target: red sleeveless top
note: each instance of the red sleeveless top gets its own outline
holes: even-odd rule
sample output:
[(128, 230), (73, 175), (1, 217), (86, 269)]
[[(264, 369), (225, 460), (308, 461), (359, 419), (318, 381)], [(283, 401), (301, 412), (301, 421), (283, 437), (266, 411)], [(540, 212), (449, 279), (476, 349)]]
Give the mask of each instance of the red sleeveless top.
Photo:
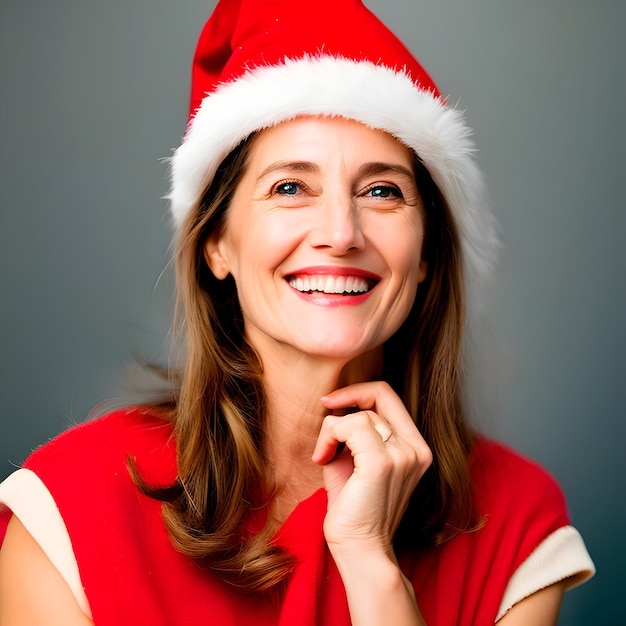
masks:
[[(327, 504), (324, 489), (299, 504), (275, 537), (275, 542), (296, 557), (296, 568), (280, 598), (273, 594), (247, 594), (226, 583), (200, 563), (179, 554), (171, 545), (161, 517), (161, 504), (139, 493), (126, 470), (127, 454), (134, 456), (140, 473), (150, 485), (170, 485), (176, 477), (175, 445), (169, 425), (140, 408), (129, 408), (77, 426), (35, 451), (24, 465), (38, 475), (52, 494), (68, 529), (95, 625), (148, 624), (152, 626), (203, 625), (349, 626), (350, 620), (343, 584), (324, 540), (322, 526)], [(429, 626), (493, 624), (506, 586), (514, 571), (548, 535), (569, 523), (564, 498), (558, 485), (542, 468), (500, 444), (480, 438), (471, 455), (470, 466), (479, 512), (486, 522), (480, 530), (461, 534), (444, 544), (421, 552), (414, 550), (398, 555), (402, 569), (414, 586), (420, 610)], [(8, 516), (0, 519), (0, 538), (4, 533)]]

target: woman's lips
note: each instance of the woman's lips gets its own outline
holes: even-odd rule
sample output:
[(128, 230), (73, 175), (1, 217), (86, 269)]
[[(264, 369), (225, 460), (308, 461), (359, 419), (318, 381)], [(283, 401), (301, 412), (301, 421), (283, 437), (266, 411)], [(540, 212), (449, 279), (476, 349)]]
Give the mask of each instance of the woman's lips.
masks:
[(319, 294), (347, 296), (359, 296), (370, 292), (381, 279), (374, 274), (357, 268), (315, 267), (298, 270), (284, 277), (290, 286), (298, 292), (305, 294)]

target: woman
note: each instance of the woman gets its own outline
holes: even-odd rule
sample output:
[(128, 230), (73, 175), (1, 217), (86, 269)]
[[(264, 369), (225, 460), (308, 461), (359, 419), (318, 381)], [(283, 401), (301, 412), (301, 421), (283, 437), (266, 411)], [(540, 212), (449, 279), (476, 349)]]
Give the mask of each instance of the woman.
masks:
[(185, 365), (172, 375), (173, 395), (160, 405), (128, 408), (72, 430), (40, 449), (1, 487), (6, 535), (0, 554), (0, 623), (295, 624), (555, 624), (563, 591), (594, 570), (580, 537), (569, 524), (560, 489), (540, 468), (503, 447), (472, 434), (462, 418), (460, 357), (465, 309), (475, 311), (494, 256), (495, 237), (464, 121), (440, 98), (436, 86), (400, 42), (356, 0), (339, 3), (221, 2), (201, 35), (195, 61), (191, 119), (185, 139), (173, 158), (171, 203), (176, 229), (177, 282), (186, 337)]

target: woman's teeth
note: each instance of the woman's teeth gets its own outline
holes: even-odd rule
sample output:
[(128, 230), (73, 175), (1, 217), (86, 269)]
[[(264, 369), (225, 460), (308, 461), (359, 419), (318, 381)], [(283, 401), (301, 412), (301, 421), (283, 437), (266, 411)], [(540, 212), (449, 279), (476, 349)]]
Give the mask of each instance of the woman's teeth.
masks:
[(290, 277), (288, 280), (290, 286), (301, 292), (321, 292), (329, 294), (356, 294), (365, 293), (370, 290), (370, 282), (366, 279), (361, 277), (347, 276), (317, 275), (306, 275), (301, 277)]

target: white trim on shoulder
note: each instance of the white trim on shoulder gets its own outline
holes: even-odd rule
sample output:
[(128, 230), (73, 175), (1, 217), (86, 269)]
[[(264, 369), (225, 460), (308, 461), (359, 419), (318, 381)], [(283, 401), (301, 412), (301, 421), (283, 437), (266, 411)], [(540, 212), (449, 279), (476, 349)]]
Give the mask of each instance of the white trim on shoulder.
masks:
[(90, 606), (84, 591), (76, 559), (68, 532), (55, 501), (46, 486), (36, 474), (30, 470), (22, 468), (14, 472), (0, 484), (0, 509), (10, 509), (38, 544), (69, 586), (81, 610), (91, 619), (92, 617)]
[(542, 589), (557, 582), (567, 579), (567, 589), (570, 589), (586, 581), (595, 574), (595, 567), (590, 557), (580, 534), (573, 526), (564, 526), (551, 534), (542, 542), (520, 566), (512, 576), (507, 586), (496, 618), (496, 622), (502, 618), (510, 608), (525, 598)]

